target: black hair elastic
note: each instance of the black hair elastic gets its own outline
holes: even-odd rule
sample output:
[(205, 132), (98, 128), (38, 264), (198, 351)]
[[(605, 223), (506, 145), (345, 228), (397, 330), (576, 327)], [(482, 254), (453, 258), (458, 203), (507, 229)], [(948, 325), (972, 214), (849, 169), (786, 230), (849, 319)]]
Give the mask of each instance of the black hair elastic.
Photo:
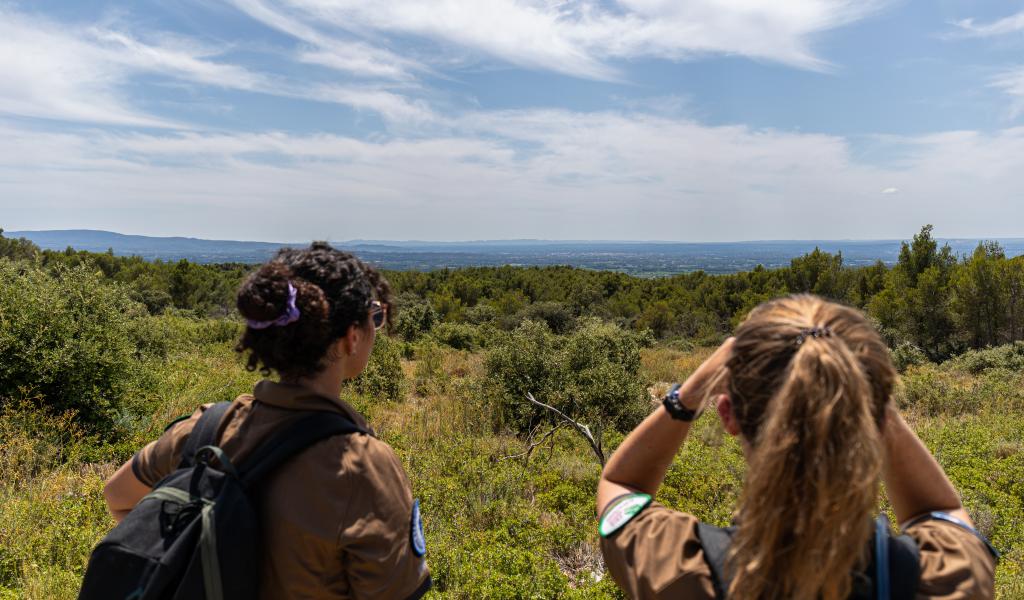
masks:
[(820, 327), (815, 327), (804, 329), (798, 335), (795, 340), (796, 345), (800, 347), (808, 337), (815, 338), (831, 337), (832, 333), (831, 329), (826, 326)]

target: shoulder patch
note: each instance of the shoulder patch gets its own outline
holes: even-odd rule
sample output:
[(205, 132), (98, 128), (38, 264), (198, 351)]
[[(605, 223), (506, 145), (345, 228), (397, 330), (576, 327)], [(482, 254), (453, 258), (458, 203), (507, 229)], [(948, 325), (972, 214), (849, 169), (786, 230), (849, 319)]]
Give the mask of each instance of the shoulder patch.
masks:
[(640, 493), (629, 493), (621, 496), (613, 501), (605, 510), (599, 524), (599, 532), (601, 536), (607, 538), (625, 525), (651, 503), (652, 499), (651, 495)]
[(410, 532), (410, 541), (413, 552), (416, 556), (421, 557), (425, 555), (426, 551), (425, 538), (423, 530), (419, 500), (415, 498), (412, 509)]

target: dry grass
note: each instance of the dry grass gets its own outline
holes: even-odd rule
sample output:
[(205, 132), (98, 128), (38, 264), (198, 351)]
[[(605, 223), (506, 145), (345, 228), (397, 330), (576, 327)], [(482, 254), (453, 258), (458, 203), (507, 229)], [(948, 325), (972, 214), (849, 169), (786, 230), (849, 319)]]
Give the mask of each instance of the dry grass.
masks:
[(699, 367), (713, 352), (715, 348), (699, 348), (689, 352), (668, 348), (655, 347), (641, 350), (641, 375), (644, 380), (651, 383), (660, 382), (681, 382)]

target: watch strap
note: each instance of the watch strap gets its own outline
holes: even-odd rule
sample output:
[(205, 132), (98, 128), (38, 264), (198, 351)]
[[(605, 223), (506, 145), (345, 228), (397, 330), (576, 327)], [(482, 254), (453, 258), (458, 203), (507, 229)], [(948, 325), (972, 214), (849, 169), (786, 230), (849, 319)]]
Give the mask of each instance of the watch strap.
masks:
[(702, 411), (698, 408), (693, 410), (686, 408), (681, 401), (679, 395), (681, 384), (676, 383), (662, 399), (662, 403), (666, 410), (673, 419), (687, 422), (691, 422), (697, 418)]

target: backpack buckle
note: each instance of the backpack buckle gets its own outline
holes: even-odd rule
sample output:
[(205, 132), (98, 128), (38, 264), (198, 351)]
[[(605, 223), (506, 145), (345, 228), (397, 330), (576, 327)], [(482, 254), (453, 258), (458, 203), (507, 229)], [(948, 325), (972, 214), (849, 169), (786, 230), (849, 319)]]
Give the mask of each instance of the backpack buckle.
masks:
[(181, 530), (191, 522), (199, 515), (201, 508), (201, 502), (191, 502), (183, 504), (168, 500), (164, 500), (161, 504), (159, 519), (160, 531), (165, 538), (170, 537), (177, 537)]

